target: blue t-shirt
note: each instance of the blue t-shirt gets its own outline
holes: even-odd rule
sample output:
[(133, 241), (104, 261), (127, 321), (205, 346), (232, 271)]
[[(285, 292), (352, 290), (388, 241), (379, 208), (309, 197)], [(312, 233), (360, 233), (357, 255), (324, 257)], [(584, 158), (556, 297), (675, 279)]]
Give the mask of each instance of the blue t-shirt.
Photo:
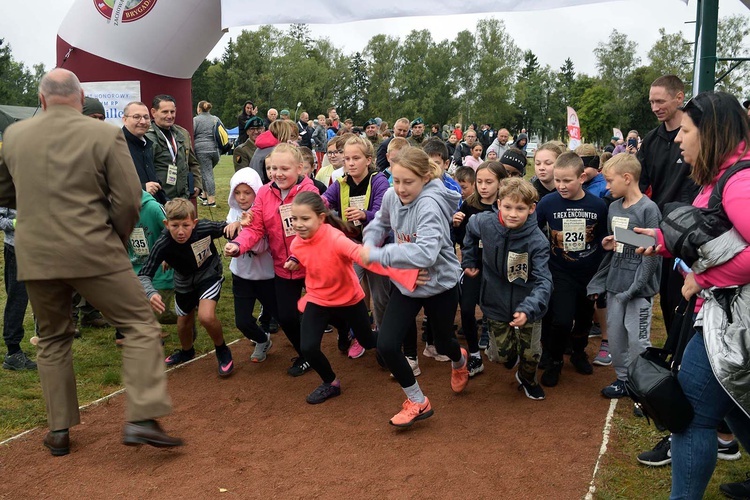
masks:
[(585, 191), (584, 197), (578, 200), (566, 200), (557, 192), (551, 193), (538, 202), (536, 212), (539, 226), (547, 236), (550, 242), (550, 269), (555, 272), (577, 275), (583, 279), (589, 279), (597, 270), (603, 255), (601, 241), (607, 234), (607, 204), (601, 199)]
[[(457, 181), (452, 178), (446, 173), (444, 173), (441, 178), (442, 181), (445, 187), (449, 190), (457, 192), (460, 195), (462, 195), (462, 191), (460, 186)], [(461, 201), (459, 201), (459, 205), (456, 207), (457, 209), (461, 206)]]

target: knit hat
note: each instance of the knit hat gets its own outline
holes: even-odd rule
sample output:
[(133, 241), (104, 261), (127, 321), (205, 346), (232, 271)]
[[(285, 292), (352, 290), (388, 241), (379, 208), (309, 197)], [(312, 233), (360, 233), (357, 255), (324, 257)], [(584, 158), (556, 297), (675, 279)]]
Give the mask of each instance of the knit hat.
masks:
[(264, 123), (262, 119), (256, 116), (254, 116), (249, 119), (246, 121), (244, 129), (246, 130), (252, 127), (264, 127)]
[(515, 148), (510, 148), (504, 152), (500, 160), (500, 164), (508, 165), (514, 168), (520, 172), (521, 176), (525, 176), (526, 166), (526, 157), (523, 152)]
[(92, 97), (85, 97), (82, 112), (83, 115), (90, 116), (96, 114), (100, 114), (106, 117), (104, 107), (101, 102), (97, 99)]

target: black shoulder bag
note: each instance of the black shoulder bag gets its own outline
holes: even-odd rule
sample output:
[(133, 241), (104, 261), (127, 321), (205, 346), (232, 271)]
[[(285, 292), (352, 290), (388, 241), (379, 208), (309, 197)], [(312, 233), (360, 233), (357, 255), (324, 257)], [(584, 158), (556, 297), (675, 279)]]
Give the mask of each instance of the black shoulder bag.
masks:
[(628, 368), (628, 377), (626, 387), (631, 397), (647, 418), (654, 421), (655, 426), (659, 429), (678, 433), (684, 431), (692, 421), (694, 414), (693, 407), (682, 390), (677, 378), (677, 373), (685, 347), (694, 333), (693, 320), (693, 313), (695, 305), (695, 295), (690, 301), (682, 300), (676, 309), (671, 331), (669, 337), (676, 339), (676, 345), (672, 348), (661, 349), (650, 347), (631, 362)]

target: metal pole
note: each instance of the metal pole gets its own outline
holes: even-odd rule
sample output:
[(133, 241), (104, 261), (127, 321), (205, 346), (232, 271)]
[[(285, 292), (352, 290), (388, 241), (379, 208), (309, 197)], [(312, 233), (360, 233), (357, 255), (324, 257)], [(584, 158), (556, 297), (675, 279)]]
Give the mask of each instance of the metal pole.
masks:
[(716, 55), (718, 20), (718, 0), (697, 0), (696, 40), (695, 59), (695, 69), (693, 83), (693, 96), (700, 92), (714, 89), (717, 59)]

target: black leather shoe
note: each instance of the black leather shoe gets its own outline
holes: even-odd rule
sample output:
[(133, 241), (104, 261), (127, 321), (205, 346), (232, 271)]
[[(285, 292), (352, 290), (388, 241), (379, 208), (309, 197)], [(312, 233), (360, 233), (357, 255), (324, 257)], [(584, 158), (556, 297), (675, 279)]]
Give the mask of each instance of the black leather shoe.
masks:
[(50, 450), (52, 456), (63, 456), (69, 454), (70, 450), (70, 439), (68, 431), (55, 433), (51, 432), (48, 432), (43, 441), (44, 446)]
[(156, 420), (149, 420), (139, 423), (129, 422), (125, 424), (123, 431), (123, 444), (130, 446), (135, 446), (143, 444), (147, 444), (156, 447), (175, 447), (183, 445), (183, 441), (178, 438), (169, 436), (160, 426)]

